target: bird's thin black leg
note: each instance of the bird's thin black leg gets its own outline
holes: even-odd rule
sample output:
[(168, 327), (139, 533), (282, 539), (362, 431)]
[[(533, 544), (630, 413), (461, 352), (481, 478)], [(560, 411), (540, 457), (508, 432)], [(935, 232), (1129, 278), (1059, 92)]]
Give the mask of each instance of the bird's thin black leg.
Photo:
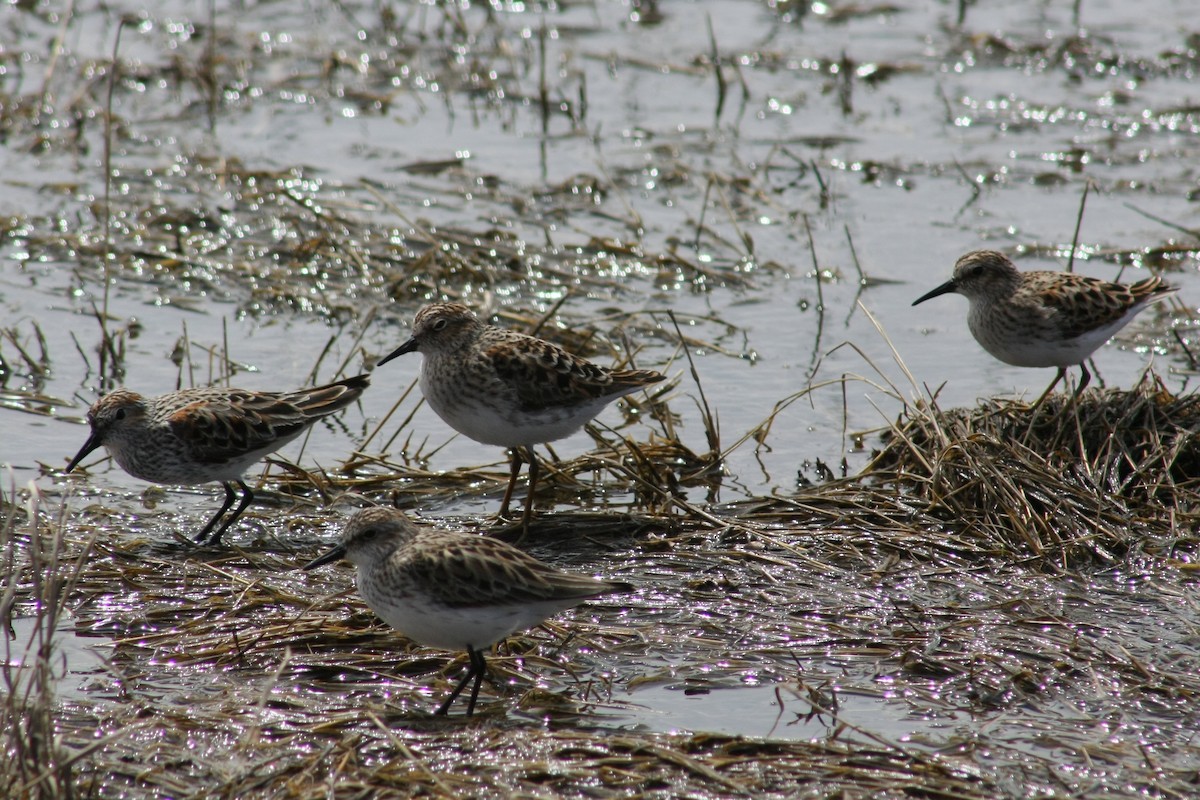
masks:
[(527, 534), (534, 507), (534, 495), (537, 481), (539, 474), (539, 468), (536, 455), (531, 451), (528, 458), (529, 468), (528, 487), (524, 510), (522, 518), (522, 535)]
[[(1066, 374), (1066, 367), (1059, 367), (1056, 376), (1054, 380), (1039, 398), (1032, 407), (1031, 412), (1036, 412), (1058, 384), (1062, 381)], [(1084, 370), (1086, 375), (1086, 366)]]
[(1080, 381), (1075, 391), (1075, 397), (1078, 398), (1089, 384), (1091, 379), (1091, 374), (1087, 367), (1086, 362), (1080, 363), (1081, 373)]
[(470, 698), (467, 716), (472, 715), (483, 674), (486, 669), (486, 663), (481, 652), (472, 648), (468, 648), (469, 665), (468, 669), (456, 686), (434, 713), (438, 715), (446, 715), (451, 704), (462, 692), (473, 676), (476, 680)]
[(481, 651), (473, 649), (468, 650), (469, 657), (472, 662), (475, 673), (475, 680), (469, 700), (468, 705), (467, 716), (472, 716), (482, 680), (486, 671), (486, 663), (483, 655)]
[(502, 519), (508, 517), (511, 498), (519, 475), (520, 469), (523, 463), (523, 448), (519, 447), (512, 448), (510, 480), (503, 497), (499, 515)]
[(230, 482), (223, 482), (222, 485), (225, 491), (225, 498), (224, 502), (216, 513), (208, 522), (193, 541), (199, 544), (203, 544), (207, 536), (221, 518), (234, 503), (236, 496), (233, 486)]
[[(226, 530), (237, 521), (254, 499), (254, 493), (246, 483), (240, 479), (235, 481), (242, 491), (242, 499), (240, 503), (234, 511), (222, 524), (216, 531), (209, 540), (208, 544), (218, 544)], [(228, 482), (226, 485), (230, 495), (234, 494)]]

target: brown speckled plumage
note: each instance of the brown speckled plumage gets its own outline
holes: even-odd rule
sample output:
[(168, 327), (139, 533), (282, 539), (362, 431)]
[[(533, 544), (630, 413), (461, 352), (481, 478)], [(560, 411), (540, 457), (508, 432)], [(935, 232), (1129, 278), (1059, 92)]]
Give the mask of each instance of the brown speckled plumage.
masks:
[(214, 544), (252, 501), (253, 493), (241, 478), (246, 469), (268, 454), (287, 444), (319, 419), (340, 410), (358, 398), (369, 384), (369, 376), (361, 375), (326, 385), (292, 392), (260, 392), (224, 387), (190, 388), (148, 398), (127, 389), (117, 389), (96, 401), (87, 414), (92, 433), (66, 469), (69, 473), (87, 455), (102, 445), (127, 473), (153, 483), (187, 485), (221, 481), (226, 491), (225, 503), (196, 538), (202, 542), (235, 500), (234, 483), (242, 489), (242, 503), (210, 538)]
[(502, 541), (485, 536), (418, 527), (398, 510), (380, 507), (358, 512), (349, 520), (337, 546), (305, 566), (307, 570), (344, 557), (356, 564), (358, 591), (380, 617), (414, 641), (439, 648), (468, 650), (472, 668), (437, 711), (444, 714), (471, 677), (477, 678), (467, 713), (473, 710), (485, 663), (482, 651), (513, 632), (535, 625), (556, 613), (608, 593), (632, 590), (631, 586), (561, 571)]
[(967, 253), (956, 262), (952, 279), (915, 301), (915, 305), (942, 294), (957, 292), (969, 299), (968, 326), (980, 345), (997, 359), (1014, 366), (1059, 368), (1056, 378), (1038, 402), (1045, 398), (1071, 366), (1080, 366), (1083, 372), (1077, 392), (1086, 386), (1091, 377), (1084, 363), (1091, 354), (1149, 305), (1177, 291), (1155, 276), (1127, 285), (1067, 272), (1038, 271), (1020, 272), (1008, 257), (996, 251), (982, 250)]
[[(521, 463), (527, 458), (530, 464), (530, 496), (536, 483), (536, 459), (525, 448), (573, 435), (613, 400), (664, 379), (663, 374), (650, 370), (615, 370), (596, 365), (544, 340), (484, 323), (463, 304), (435, 303), (424, 306), (416, 313), (410, 340), (378, 362), (381, 366), (397, 356), (418, 351), (423, 355), (419, 384), (430, 407), (455, 430), (481, 443), (513, 448), (513, 468), (500, 513), (506, 515)], [(527, 526), (533, 504), (527, 499), (523, 522)]]

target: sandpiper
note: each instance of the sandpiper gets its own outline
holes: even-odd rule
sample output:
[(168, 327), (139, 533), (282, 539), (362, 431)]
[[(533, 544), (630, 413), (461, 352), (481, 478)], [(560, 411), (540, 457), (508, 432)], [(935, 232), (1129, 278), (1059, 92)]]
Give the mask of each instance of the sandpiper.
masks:
[(955, 291), (969, 299), (968, 328), (985, 351), (1009, 365), (1028, 367), (1058, 367), (1055, 379), (1034, 405), (1039, 406), (1063, 378), (1069, 366), (1080, 366), (1082, 373), (1075, 397), (1088, 385), (1091, 375), (1084, 362), (1099, 348), (1146, 307), (1177, 291), (1155, 275), (1127, 286), (1069, 272), (1040, 271), (1020, 272), (1006, 255), (992, 250), (971, 251), (958, 259), (950, 280), (914, 301), (913, 306), (937, 296)]
[(531, 446), (564, 438), (578, 431), (610, 402), (666, 378), (654, 370), (612, 370), (582, 359), (545, 340), (484, 323), (462, 303), (432, 303), (418, 310), (409, 340), (378, 362), (380, 366), (401, 355), (416, 351), (424, 355), (419, 381), (428, 405), (452, 428), (478, 442), (512, 449), (511, 476), (501, 503), (500, 517), (507, 517), (512, 494), (523, 462), (529, 462), (529, 486), (522, 521), (523, 530), (528, 530), (539, 466)]
[[(252, 464), (293, 440), (317, 420), (339, 410), (356, 400), (369, 385), (369, 375), (361, 375), (318, 387), (289, 392), (262, 392), (222, 387), (188, 388), (149, 398), (127, 389), (118, 389), (95, 401), (87, 414), (92, 433), (65, 470), (70, 473), (84, 457), (102, 445), (127, 473), (153, 483), (191, 485), (220, 480), (225, 490), (225, 502), (194, 540), (216, 544), (252, 501), (255, 495), (241, 477)], [(219, 528), (214, 527), (236, 501), (235, 483), (242, 491), (241, 503)]]
[(380, 618), (417, 643), (449, 650), (466, 649), (469, 661), (468, 671), (434, 713), (443, 716), (471, 679), (475, 678), (466, 713), (472, 715), (486, 666), (483, 650), (514, 632), (536, 625), (557, 613), (604, 594), (633, 590), (630, 584), (601, 580), (561, 571), (500, 540), (485, 536), (416, 526), (397, 509), (378, 507), (360, 511), (350, 518), (336, 546), (302, 567), (306, 571), (344, 557), (357, 566), (357, 590)]

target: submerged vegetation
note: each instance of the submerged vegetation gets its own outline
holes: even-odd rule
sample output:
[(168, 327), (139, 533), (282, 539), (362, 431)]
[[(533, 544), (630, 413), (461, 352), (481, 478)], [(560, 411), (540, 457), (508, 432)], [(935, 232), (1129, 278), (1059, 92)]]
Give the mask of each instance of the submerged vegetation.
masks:
[[(1059, 715), (1079, 703), (1149, 716), (1101, 748), (1084, 716), (1051, 747), (1083, 748), (1164, 789), (1186, 787), (1193, 769), (1151, 767), (1123, 750), (1126, 736), (1156, 736), (1163, 763), (1185, 757), (1188, 745), (1168, 732), (1194, 725), (1200, 653), (1189, 647), (1164, 660), (1163, 641), (1178, 647), (1192, 635), (1184, 596), (1160, 595), (1151, 614), (1161, 635), (1112, 643), (1104, 603), (1129, 592), (1110, 568), (1138, 583), (1164, 569), (1189, 570), (1195, 561), (1194, 402), (1170, 395), (1151, 377), (1133, 391), (1088, 392), (1073, 406), (1054, 401), (1033, 415), (1022, 401), (992, 401), (972, 411), (913, 405), (883, 434), (883, 444), (862, 474), (807, 486), (791, 494), (715, 506), (697, 505), (657, 487), (677, 483), (683, 460), (627, 440), (548, 470), (555, 497), (578, 494), (573, 474), (603, 469), (605, 494), (628, 498), (627, 513), (552, 512), (538, 517), (523, 545), (563, 566), (632, 581), (635, 594), (604, 599), (501, 645), (478, 721), (432, 718), (428, 710), (464, 668), (461, 656), (418, 648), (378, 621), (352, 592), (348, 570), (305, 575), (296, 568), (318, 549), (343, 505), (396, 499), (392, 486), (418, 483), (409, 497), (480, 490), (476, 469), (422, 476), (374, 460), (377, 482), (293, 468), (280, 488), (301, 477), (334, 507), (330, 512), (293, 511), (281, 537), (227, 550), (195, 550), (110, 524), (122, 510), (93, 508), (70, 523), (6, 506), (7, 621), (38, 619), (29, 651), (8, 644), (6, 749), (19, 755), (11, 778), (33, 793), (104, 786), (104, 793), (177, 794), (203, 783), (206, 794), (314, 795), (329, 787), (389, 787), (399, 794), (652, 792), (791, 797), (799, 786), (839, 786), (854, 795), (993, 797), (1009, 780), (1054, 786), (1058, 760), (1029, 758), (1018, 729), (997, 736), (992, 778), (974, 766), (969, 730), (933, 723), (970, 712), (1012, 725), (1032, 707)], [(778, 717), (756, 739), (719, 733), (657, 733), (640, 725), (639, 696), (665, 686), (698, 699), (773, 685)], [(922, 738), (891, 739), (862, 724), (860, 705), (889, 695), (904, 687), (909, 714), (934, 724)], [(104, 661), (68, 699), (54, 696), (70, 664), (56, 653), (54, 641), (96, 642)], [(795, 726), (810, 730), (813, 741), (791, 741)], [(663, 502), (641, 504), (635, 486)], [(936, 749), (922, 742), (938, 729)]]
[[(1145, 48), (1083, 29), (1090, 7), (1078, 2), (1054, 35), (968, 3), (922, 11), (892, 5), (701, 4), (708, 21), (653, 3), (575, 5), (350, 3), (280, 12), (280, 4), (161, 8), (123, 19), (105, 5), (16, 3), (0, 33), (0, 131), (11, 198), (0, 219), (5, 320), (0, 328), (1, 457), (14, 465), (0, 488), (1, 780), (12, 797), (915, 797), (1189, 797), (1200, 769), (1200, 651), (1195, 638), (1200, 408), (1191, 393), (1193, 312), (1181, 301), (1146, 314), (1120, 340), (1166, 356), (1132, 388), (1057, 394), (1036, 410), (1020, 399), (946, 400), (963, 382), (930, 392), (898, 356), (903, 390), (883, 363), (899, 320), (875, 315), (913, 300), (903, 267), (988, 241), (1010, 252), (1169, 272), (1191, 298), (1200, 234), (1185, 221), (1198, 112), (1179, 103), (1197, 70), (1195, 33)], [(217, 382), (323, 380), (365, 369), (397, 343), (415, 308), (433, 297), (466, 301), (501, 324), (540, 335), (599, 362), (661, 369), (672, 379), (626, 399), (570, 443), (544, 449), (537, 516), (520, 546), (561, 567), (631, 582), (637, 591), (588, 604), (499, 645), (474, 719), (429, 715), (465, 666), (461, 655), (417, 647), (378, 621), (355, 594), (349, 569), (298, 572), (357, 506), (395, 504), (426, 524), (520, 538), (489, 518), (507, 479), (502, 450), (463, 450), (423, 424), (420, 392), (404, 370), (377, 373), (373, 390), (258, 477), (260, 500), (225, 548), (193, 548), (174, 532), (198, 527), (185, 492), (59, 474), (95, 394), (126, 380), (158, 390)], [(1064, 235), (1086, 189), (1105, 230)]]

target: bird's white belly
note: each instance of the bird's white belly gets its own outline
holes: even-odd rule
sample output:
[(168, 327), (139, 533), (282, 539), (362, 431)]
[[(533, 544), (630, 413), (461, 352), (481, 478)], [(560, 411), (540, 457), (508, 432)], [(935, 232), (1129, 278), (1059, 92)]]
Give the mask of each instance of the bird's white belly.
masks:
[(1003, 362), (1014, 366), (1038, 368), (1049, 367), (1068, 367), (1081, 364), (1127, 323), (1128, 319), (1123, 319), (1073, 338), (1063, 339), (1050, 327), (1019, 329), (1006, 329), (990, 326), (972, 314), (969, 320), (969, 326), (975, 338), (988, 353)]
[(300, 431), (294, 434), (281, 437), (262, 448), (230, 458), (222, 462), (195, 461), (185, 456), (172, 447), (105, 447), (125, 471), (134, 476), (154, 483), (172, 485), (195, 485), (216, 481), (235, 481), (240, 479), (248, 469), (267, 455), (283, 447), (299, 435)]
[(431, 385), (422, 372), (421, 384), (425, 397), (431, 408), (452, 428), (477, 442), (504, 447), (527, 446), (553, 441), (572, 435), (604, 408), (610, 398), (568, 407), (558, 407), (532, 412), (518, 409), (509, 398), (497, 395), (486, 398), (468, 397)]
[(451, 607), (435, 604), (416, 596), (411, 596), (395, 603), (379, 602), (378, 598), (373, 599), (364, 591), (371, 606), (378, 616), (408, 638), (420, 644), (449, 650), (484, 649), (513, 633), (533, 626), (561, 608), (563, 604), (512, 604), (491, 606)]

